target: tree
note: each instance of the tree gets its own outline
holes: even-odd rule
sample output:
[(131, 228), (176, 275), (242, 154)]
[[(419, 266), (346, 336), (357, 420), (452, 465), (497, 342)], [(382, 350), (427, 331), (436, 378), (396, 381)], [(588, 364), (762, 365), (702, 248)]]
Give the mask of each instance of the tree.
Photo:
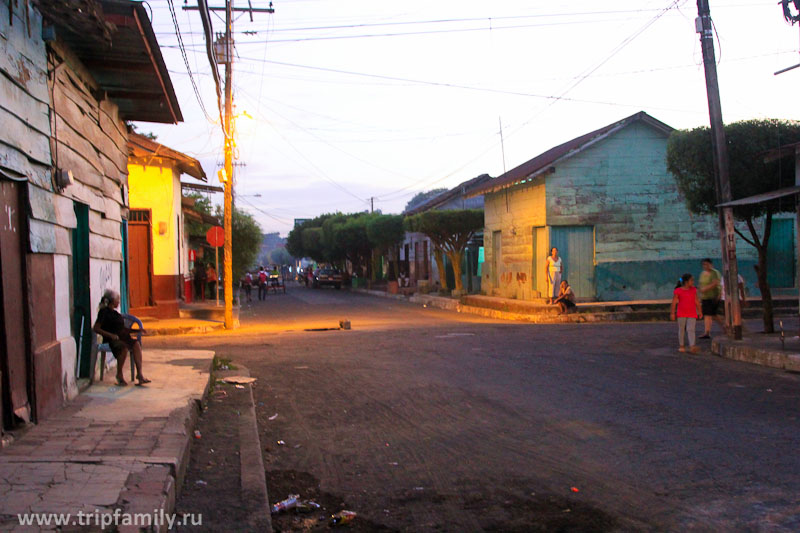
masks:
[[(210, 199), (196, 192), (192, 192), (184, 195), (184, 197), (194, 200), (193, 210), (213, 217), (214, 210)], [(186, 217), (186, 228), (187, 234), (191, 237), (200, 237), (204, 238), (211, 225), (207, 223)]]
[(234, 208), (232, 215), (232, 258), (233, 280), (238, 280), (244, 275), (245, 271), (252, 267), (260, 249), (262, 238), (262, 229), (252, 215), (238, 209)]
[[(772, 191), (794, 183), (794, 165), (777, 161), (765, 162), (764, 153), (779, 146), (800, 141), (800, 122), (769, 119), (765, 120), (749, 120), (732, 123), (725, 126), (730, 164), (730, 180), (733, 199), (738, 199)], [(675, 131), (670, 136), (667, 146), (667, 168), (676, 178), (678, 188), (685, 198), (690, 212), (698, 214), (717, 214), (710, 128), (702, 127), (696, 129)], [(755, 247), (758, 253), (757, 274), (764, 311), (764, 330), (769, 333), (774, 332), (772, 298), (767, 276), (768, 271), (767, 254), (774, 212), (794, 210), (794, 202), (773, 201), (733, 208), (736, 219), (746, 222), (749, 237), (737, 228), (736, 233), (746, 242)], [(763, 216), (763, 233), (759, 235), (757, 223)]]
[(368, 238), (373, 247), (381, 253), (386, 253), (391, 250), (393, 259), (390, 263), (388, 277), (390, 281), (396, 280), (397, 273), (398, 269), (396, 264), (399, 258), (399, 252), (398, 247), (405, 237), (404, 218), (402, 215), (385, 215), (379, 214), (371, 217), (367, 222), (366, 229)]
[(404, 208), (404, 213), (415, 207), (422, 204), (427, 201), (447, 191), (447, 188), (437, 188), (428, 191), (420, 192), (411, 198)]
[(443, 288), (447, 288), (445, 272), (441, 253), (445, 254), (451, 262), (453, 266), (455, 282), (455, 290), (460, 293), (463, 289), (463, 283), (461, 277), (461, 270), (463, 254), (467, 244), (474, 234), (484, 226), (484, 211), (477, 209), (469, 209), (465, 210), (438, 210), (426, 211), (406, 218), (406, 230), (413, 232), (421, 232), (430, 238), (434, 246), (434, 254)]

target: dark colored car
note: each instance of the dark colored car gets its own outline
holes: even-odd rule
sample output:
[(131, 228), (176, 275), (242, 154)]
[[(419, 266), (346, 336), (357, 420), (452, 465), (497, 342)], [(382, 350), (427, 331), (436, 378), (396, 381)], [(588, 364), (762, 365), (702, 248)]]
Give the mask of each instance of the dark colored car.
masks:
[(313, 286), (314, 288), (318, 288), (322, 286), (334, 286), (337, 290), (341, 289), (343, 278), (342, 274), (338, 269), (332, 268), (322, 268), (314, 271)]

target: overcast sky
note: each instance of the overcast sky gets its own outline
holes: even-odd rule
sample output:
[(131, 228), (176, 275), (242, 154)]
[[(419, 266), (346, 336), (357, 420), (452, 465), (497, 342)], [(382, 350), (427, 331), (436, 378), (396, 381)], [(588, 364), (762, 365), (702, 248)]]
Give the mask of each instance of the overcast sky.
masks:
[[(240, 15), (234, 26), (238, 58), (234, 68), (234, 92), (237, 112), (251, 115), (238, 120), (238, 161), (246, 166), (236, 169), (237, 203), (255, 216), (265, 231), (289, 232), (294, 220), (333, 211), (353, 212), (368, 209), (371, 197), (377, 210), (399, 213), (414, 193), (436, 187), (450, 187), (485, 172), (495, 177), (555, 145), (642, 110), (678, 129), (709, 124), (699, 39), (695, 31), (696, 3), (692, 0), (582, 0), (537, 2), (510, 0), (480, 1), (274, 0), (275, 14)], [(776, 0), (711, 0), (712, 15), (718, 36), (717, 49), (724, 121), (766, 117), (798, 119), (800, 68), (775, 77), (772, 72), (799, 62), (800, 31), (785, 22)], [(197, 11), (183, 11), (181, 0), (175, 0), (178, 24), (209, 121), (195, 98), (166, 0), (151, 1), (153, 24), (186, 120), (178, 125), (139, 124), (140, 130), (156, 132), (159, 142), (200, 159), (213, 185), (222, 159), (222, 142), (214, 89)], [(214, 31), (224, 31), (223, 21), (214, 17)], [(503, 127), (505, 159), (500, 141), (500, 119)], [(254, 7), (267, 7), (264, 0), (251, 0)], [(224, 0), (209, 0), (210, 5), (224, 5)]]

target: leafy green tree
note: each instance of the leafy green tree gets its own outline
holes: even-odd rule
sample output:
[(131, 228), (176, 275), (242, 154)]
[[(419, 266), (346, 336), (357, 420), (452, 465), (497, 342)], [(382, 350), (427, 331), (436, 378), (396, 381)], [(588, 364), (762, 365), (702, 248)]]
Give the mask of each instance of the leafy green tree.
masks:
[(479, 209), (468, 209), (466, 210), (438, 210), (426, 211), (406, 218), (406, 227), (407, 231), (423, 233), (430, 238), (434, 246), (434, 256), (439, 270), (442, 287), (447, 289), (445, 271), (441, 254), (444, 253), (452, 263), (455, 277), (455, 290), (459, 292), (463, 291), (463, 284), (461, 276), (463, 253), (469, 241), (475, 233), (484, 227), (484, 211)]
[[(183, 196), (194, 200), (193, 210), (210, 216), (214, 216), (214, 208), (211, 199), (196, 192), (191, 192)], [(186, 217), (186, 228), (187, 234), (191, 237), (205, 237), (206, 233), (211, 226), (210, 224)]]
[(233, 280), (235, 281), (240, 279), (248, 269), (252, 268), (259, 251), (262, 239), (262, 229), (252, 215), (238, 209), (234, 209), (232, 216), (232, 258)]
[(389, 267), (388, 278), (391, 281), (396, 280), (398, 268), (396, 264), (399, 258), (399, 251), (398, 247), (405, 237), (404, 218), (402, 215), (377, 215), (370, 217), (366, 225), (367, 236), (374, 249), (382, 253), (392, 252), (392, 260)]
[[(782, 145), (800, 141), (800, 122), (769, 119), (765, 120), (749, 120), (732, 123), (725, 126), (730, 164), (730, 180), (733, 199), (743, 198), (771, 191), (794, 184), (794, 164), (777, 161), (765, 162), (764, 152)], [(711, 136), (709, 127), (702, 127), (689, 130), (674, 131), (670, 136), (667, 147), (667, 168), (676, 178), (678, 188), (685, 198), (690, 211), (697, 214), (717, 214)], [(749, 235), (745, 235), (740, 229), (736, 229), (737, 234), (758, 251), (757, 275), (764, 309), (764, 332), (774, 332), (772, 298), (767, 276), (768, 271), (767, 254), (774, 212), (794, 210), (794, 203), (776, 200), (768, 202), (734, 208), (734, 216), (746, 224)], [(756, 226), (763, 217), (763, 222), (761, 235)]]
[(404, 209), (404, 213), (411, 209), (439, 195), (448, 190), (447, 188), (436, 188), (431, 190), (417, 193), (409, 200)]

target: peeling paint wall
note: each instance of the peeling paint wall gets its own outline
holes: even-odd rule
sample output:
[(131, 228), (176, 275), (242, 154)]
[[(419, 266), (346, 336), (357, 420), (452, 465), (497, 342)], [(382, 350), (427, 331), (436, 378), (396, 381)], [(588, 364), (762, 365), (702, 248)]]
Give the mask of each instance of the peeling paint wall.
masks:
[[(127, 131), (114, 103), (106, 99), (98, 100), (98, 85), (76, 56), (58, 40), (46, 46), (42, 39), (42, 18), (32, 2), (0, 2), (0, 172), (27, 182), (28, 248), (28, 286), (37, 293), (30, 296), (32, 358), (36, 369), (35, 383), (38, 417), (45, 416), (76, 395), (75, 372), (76, 345), (72, 324), (74, 291), (87, 291), (95, 304), (104, 287), (120, 287), (121, 236), (120, 226), (127, 209), (123, 202), (122, 188), (127, 182)], [(112, 280), (102, 282), (93, 272), (91, 287), (72, 287), (72, 231), (77, 223), (73, 209), (73, 201), (89, 205), (90, 256), (93, 262), (109, 263)], [(71, 171), (75, 182), (60, 192), (54, 186), (53, 167)], [(46, 295), (41, 292), (42, 287), (50, 287)]]
[[(538, 234), (536, 240), (537, 256), (546, 256), (546, 252), (547, 242), (542, 242), (541, 232), (534, 229), (544, 227), (547, 221), (546, 212), (545, 180), (541, 178), (533, 182), (502, 191), (486, 194), (484, 201), (485, 216), (484, 249), (485, 259), (481, 280), (482, 292), (489, 295), (528, 300), (539, 297), (539, 291), (544, 292), (545, 288), (536, 280), (542, 277), (537, 276), (533, 268), (534, 246), (534, 233)], [(498, 247), (494, 240), (499, 230), (501, 241)], [(493, 257), (497, 249), (501, 250), (500, 257)]]

